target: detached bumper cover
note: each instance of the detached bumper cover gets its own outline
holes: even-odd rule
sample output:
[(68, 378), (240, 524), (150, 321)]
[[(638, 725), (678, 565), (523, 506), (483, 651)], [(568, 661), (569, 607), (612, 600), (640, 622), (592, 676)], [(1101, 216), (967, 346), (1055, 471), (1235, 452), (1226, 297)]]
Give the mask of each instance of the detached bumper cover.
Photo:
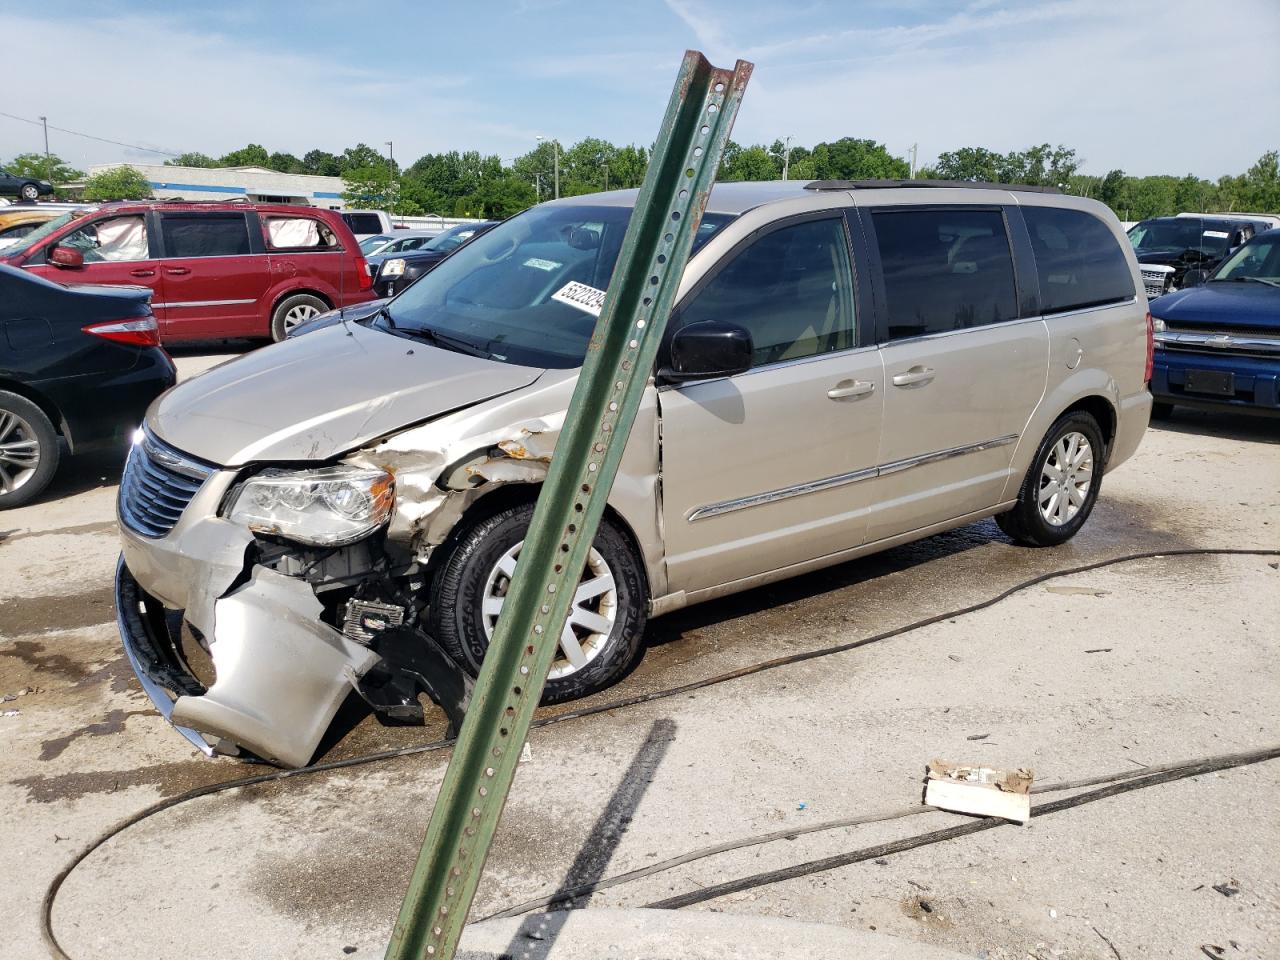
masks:
[(208, 755), (219, 740), (227, 740), (273, 762), (288, 766), (303, 766), (310, 760), (339, 706), (352, 688), (348, 676), (361, 676), (376, 661), (376, 655), (320, 621), (321, 605), (307, 584), (255, 566), (247, 581), (214, 602), (214, 631), (208, 646), (217, 678), (207, 690), (186, 666), (170, 625), (174, 617), (142, 589), (122, 561), (118, 569), (116, 586), (118, 621), (125, 650), (143, 688), (161, 714), (188, 740)]

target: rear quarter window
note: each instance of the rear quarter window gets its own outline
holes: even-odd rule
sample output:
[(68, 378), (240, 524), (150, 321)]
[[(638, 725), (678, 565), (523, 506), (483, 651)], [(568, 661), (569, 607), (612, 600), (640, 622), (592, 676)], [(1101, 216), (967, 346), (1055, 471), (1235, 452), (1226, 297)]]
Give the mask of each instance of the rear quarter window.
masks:
[(328, 225), (317, 218), (304, 216), (265, 216), (262, 218), (264, 235), (269, 249), (279, 251), (323, 251), (340, 249), (340, 245), (335, 235)]
[(371, 214), (342, 214), (343, 218), (349, 225), (354, 234), (376, 234), (382, 232), (382, 223), (378, 216)]
[(1084, 211), (1046, 207), (1024, 206), (1022, 210), (1035, 254), (1043, 313), (1057, 312), (1123, 301), (1135, 296), (1133, 277), (1123, 252), (1110, 229), (1098, 218)]

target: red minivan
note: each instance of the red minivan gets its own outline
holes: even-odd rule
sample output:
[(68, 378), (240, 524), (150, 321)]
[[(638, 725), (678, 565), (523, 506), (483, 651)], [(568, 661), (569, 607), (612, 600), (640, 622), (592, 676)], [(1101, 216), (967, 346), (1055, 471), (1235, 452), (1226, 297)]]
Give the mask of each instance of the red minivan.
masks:
[(5, 250), (0, 261), (62, 283), (125, 284), (146, 286), (152, 290), (152, 305), (163, 342), (238, 337), (283, 338), (293, 326), (323, 311), (372, 299), (372, 279), (353, 234), (337, 212), (295, 205), (201, 202), (122, 201), (68, 214), (42, 226), (23, 240), (21, 250)]

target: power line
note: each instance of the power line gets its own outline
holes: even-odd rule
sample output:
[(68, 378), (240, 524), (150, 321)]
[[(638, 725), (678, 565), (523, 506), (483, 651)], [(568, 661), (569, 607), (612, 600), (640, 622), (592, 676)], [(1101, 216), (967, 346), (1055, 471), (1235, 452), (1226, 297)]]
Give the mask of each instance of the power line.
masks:
[[(48, 124), (48, 129), (87, 139), (170, 157), (177, 157), (182, 154), (169, 151), (128, 143), (84, 133)], [(0, 111), (0, 116), (38, 126), (43, 126), (41, 121), (22, 117)]]

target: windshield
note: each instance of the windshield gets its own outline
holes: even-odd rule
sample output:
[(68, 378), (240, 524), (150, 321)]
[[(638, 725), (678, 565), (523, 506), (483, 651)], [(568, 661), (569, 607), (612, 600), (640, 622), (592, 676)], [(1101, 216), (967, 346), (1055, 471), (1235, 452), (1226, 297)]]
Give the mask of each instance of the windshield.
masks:
[(439, 235), (423, 245), (421, 249), (439, 252), (447, 252), (454, 249), (471, 238), (477, 231), (478, 227), (474, 224), (464, 224), (453, 228)]
[(376, 235), (359, 242), (359, 248), (363, 254), (368, 255), (389, 242), (393, 238), (383, 235)]
[[(380, 324), (407, 334), (442, 335), (480, 349), (498, 360), (522, 365), (563, 368), (580, 366), (595, 325), (595, 316), (552, 297), (573, 281), (600, 290), (607, 289), (632, 210), (626, 206), (548, 206), (529, 210), (493, 228), (444, 261), (389, 304)], [(733, 217), (721, 213), (704, 216), (693, 248), (694, 252)]]
[(83, 216), (86, 211), (72, 211), (42, 224), (10, 246), (3, 247), (3, 255), (11, 255), (29, 249), (37, 243), (78, 217)]
[(1224, 226), (1192, 218), (1177, 218), (1142, 222), (1135, 226), (1127, 233), (1136, 253), (1169, 253), (1180, 255), (1190, 251), (1215, 259), (1225, 255), (1229, 250), (1230, 231)]
[(1280, 282), (1280, 236), (1269, 236), (1264, 238), (1254, 239), (1240, 248), (1226, 261), (1220, 266), (1211, 279), (1215, 281), (1227, 281), (1262, 280), (1274, 283)]

